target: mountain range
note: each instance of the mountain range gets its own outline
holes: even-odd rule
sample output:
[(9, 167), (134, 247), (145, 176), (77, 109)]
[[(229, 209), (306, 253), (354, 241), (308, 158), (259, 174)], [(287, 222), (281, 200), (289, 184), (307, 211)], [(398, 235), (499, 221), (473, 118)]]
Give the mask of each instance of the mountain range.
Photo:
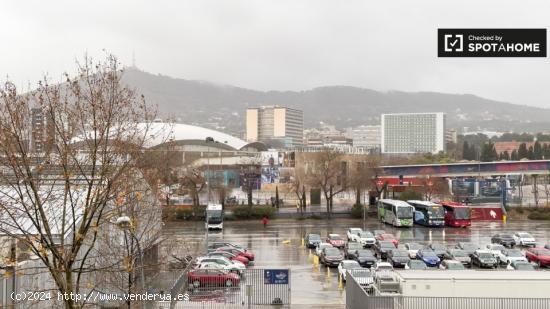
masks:
[(316, 127), (322, 122), (343, 128), (366, 124), (379, 124), (381, 113), (420, 112), (445, 112), (447, 116), (447, 127), (461, 130), (466, 126), (470, 131), (483, 130), (525, 132), (547, 132), (550, 128), (550, 109), (540, 108), (491, 100), (468, 94), (451, 94), (432, 92), (406, 92), (396, 91), (382, 92), (369, 89), (346, 86), (329, 86), (300, 91), (260, 91), (201, 81), (182, 79), (148, 73), (132, 67), (125, 69), (123, 81), (139, 93), (144, 95), (147, 101), (158, 108), (159, 117), (172, 119), (179, 122), (209, 127), (235, 134), (243, 132), (245, 128), (245, 108), (266, 105), (279, 105), (303, 110), (305, 127)]

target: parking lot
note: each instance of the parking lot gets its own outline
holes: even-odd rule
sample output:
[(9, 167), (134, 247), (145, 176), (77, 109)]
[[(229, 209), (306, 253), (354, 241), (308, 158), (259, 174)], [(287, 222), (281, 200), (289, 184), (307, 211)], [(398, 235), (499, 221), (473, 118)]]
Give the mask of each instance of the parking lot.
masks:
[[(537, 240), (538, 244), (543, 245), (550, 240), (550, 223), (527, 221), (502, 223), (498, 222), (473, 222), (470, 228), (428, 228), (420, 226), (409, 228), (395, 228), (372, 219), (365, 221), (349, 219), (315, 220), (292, 220), (273, 220), (264, 228), (260, 221), (226, 221), (222, 232), (210, 232), (209, 237), (210, 241), (221, 239), (243, 245), (255, 254), (255, 265), (251, 267), (264, 268), (278, 267), (291, 269), (292, 304), (312, 305), (316, 304), (331, 305), (343, 305), (345, 300), (344, 286), (339, 282), (336, 268), (328, 269), (322, 266), (315, 267), (313, 263), (314, 259), (313, 250), (303, 247), (302, 239), (309, 233), (318, 233), (324, 238), (329, 233), (338, 233), (344, 237), (348, 227), (360, 227), (368, 230), (383, 229), (395, 235), (401, 243), (412, 242), (423, 244), (434, 242), (452, 246), (458, 242), (472, 242), (484, 246), (489, 243), (492, 235), (501, 232), (508, 232), (525, 231), (531, 233)], [(204, 242), (205, 235), (204, 222), (174, 222), (165, 224), (164, 231), (164, 237), (183, 239), (194, 242)]]

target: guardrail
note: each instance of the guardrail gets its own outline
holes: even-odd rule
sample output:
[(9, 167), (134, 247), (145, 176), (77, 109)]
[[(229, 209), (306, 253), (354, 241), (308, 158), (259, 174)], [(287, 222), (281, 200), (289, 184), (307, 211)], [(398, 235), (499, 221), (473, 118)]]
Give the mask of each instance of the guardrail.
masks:
[(387, 296), (370, 296), (358, 282), (351, 275), (346, 281), (346, 308), (349, 309), (462, 309), (467, 308), (478, 309), (515, 309), (519, 308), (540, 309), (545, 309), (550, 308), (550, 298), (490, 298), (442, 297), (423, 297), (403, 296), (398, 294)]

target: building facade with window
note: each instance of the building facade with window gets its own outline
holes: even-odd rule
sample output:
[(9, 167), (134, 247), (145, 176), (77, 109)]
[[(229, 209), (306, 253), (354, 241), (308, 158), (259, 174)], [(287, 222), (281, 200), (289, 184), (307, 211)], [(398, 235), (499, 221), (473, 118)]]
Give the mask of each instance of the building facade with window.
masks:
[(381, 118), (381, 143), (382, 153), (389, 154), (435, 153), (445, 150), (446, 115), (443, 113), (404, 113), (400, 114), (383, 114)]
[(276, 143), (285, 148), (303, 147), (303, 111), (285, 107), (273, 106), (264, 106), (262, 107), (248, 108), (246, 114), (246, 138), (248, 142), (254, 142), (258, 141), (270, 144)]

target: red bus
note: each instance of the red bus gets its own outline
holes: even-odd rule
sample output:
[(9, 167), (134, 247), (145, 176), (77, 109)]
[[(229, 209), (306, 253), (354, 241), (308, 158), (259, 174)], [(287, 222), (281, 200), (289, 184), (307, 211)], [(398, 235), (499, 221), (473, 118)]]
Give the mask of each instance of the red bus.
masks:
[(471, 225), (471, 212), (469, 207), (461, 203), (448, 201), (444, 201), (440, 203), (445, 209), (445, 225), (455, 227), (466, 227)]

